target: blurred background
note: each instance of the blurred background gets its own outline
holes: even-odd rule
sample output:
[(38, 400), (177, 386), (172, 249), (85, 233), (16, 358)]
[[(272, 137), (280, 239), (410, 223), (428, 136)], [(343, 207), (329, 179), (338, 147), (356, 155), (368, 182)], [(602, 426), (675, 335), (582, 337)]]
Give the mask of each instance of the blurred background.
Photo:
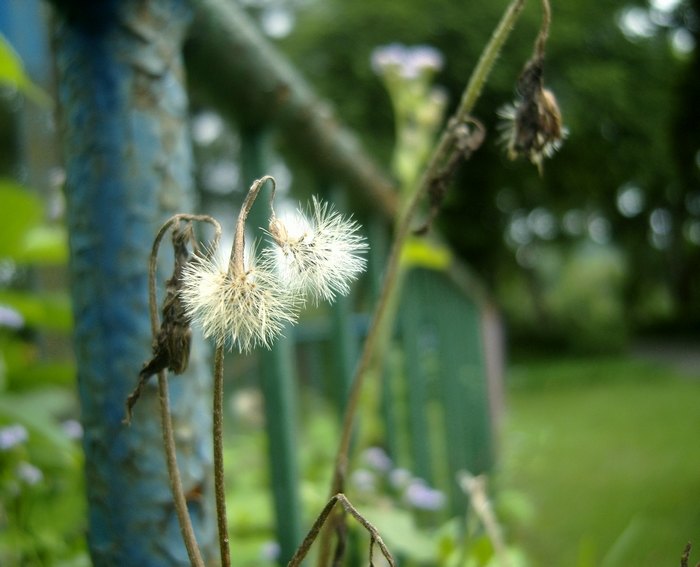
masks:
[[(393, 331), (387, 333), (381, 363), (363, 400), (361, 425), (356, 435), (349, 497), (371, 518), (404, 565), (512, 565), (599, 566), (677, 564), (686, 541), (700, 542), (700, 455), (696, 449), (700, 420), (700, 4), (699, 0), (554, 2), (544, 70), (545, 85), (557, 96), (567, 133), (561, 148), (539, 168), (505, 154), (498, 111), (516, 98), (515, 87), (540, 26), (541, 5), (529, 1), (506, 44), (473, 113), (488, 132), (483, 146), (457, 171), (429, 239), (412, 239), (405, 251), (403, 283)], [(349, 161), (357, 150), (378, 169), (369, 182), (352, 183), (318, 147), (294, 136), (294, 117), (285, 122), (286, 106), (270, 117), (251, 103), (266, 86), (253, 80), (219, 84), (210, 76), (248, 56), (242, 51), (213, 62), (207, 22), (197, 7), (185, 51), (196, 207), (230, 225), (251, 179), (272, 173), (290, 208), (320, 192), (363, 224), (371, 249), (367, 276), (334, 308), (311, 308), (288, 339), (282, 371), (262, 381), (268, 353), (229, 357), (227, 462), (234, 562), (239, 565), (271, 565), (284, 560), (325, 501), (346, 390), (379, 287), (395, 211), (366, 189), (375, 181), (400, 204), (417, 180), (439, 130), (454, 109), (481, 51), (508, 3), (462, 3), (449, 0), (386, 2), (375, 0), (248, 0), (234, 4), (250, 18), (242, 22), (284, 65), (270, 68), (292, 77), (290, 101), (310, 90), (313, 112), (334, 117), (350, 136)], [(64, 162), (51, 29), (55, 18), (51, 5), (33, 0), (7, 0), (0, 5), (0, 490), (0, 564), (5, 565), (87, 565), (82, 433), (71, 342)], [(468, 506), (476, 500), (455, 478), (463, 470), (488, 476), (488, 493), (505, 541), (502, 550)], [(231, 2), (203, 2), (207, 9)]]

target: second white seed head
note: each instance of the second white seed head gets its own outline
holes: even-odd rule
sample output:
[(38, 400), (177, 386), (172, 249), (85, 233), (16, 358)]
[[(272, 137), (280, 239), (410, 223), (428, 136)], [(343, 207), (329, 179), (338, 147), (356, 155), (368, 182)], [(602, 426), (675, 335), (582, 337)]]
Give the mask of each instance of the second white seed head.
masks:
[(266, 259), (277, 266), (281, 281), (295, 292), (309, 295), (315, 304), (323, 300), (331, 302), (339, 295), (348, 295), (351, 284), (366, 268), (366, 260), (362, 255), (369, 249), (366, 240), (359, 232), (360, 227), (357, 222), (340, 214), (330, 205), (314, 197), (308, 211), (298, 210), (293, 214), (280, 219), (276, 217), (271, 218), (269, 232), (277, 245), (265, 249)]

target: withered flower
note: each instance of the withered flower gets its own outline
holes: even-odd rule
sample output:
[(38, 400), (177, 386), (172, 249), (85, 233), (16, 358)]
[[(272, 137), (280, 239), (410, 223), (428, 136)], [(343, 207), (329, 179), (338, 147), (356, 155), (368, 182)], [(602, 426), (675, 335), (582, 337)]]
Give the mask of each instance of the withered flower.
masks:
[(543, 56), (536, 56), (526, 64), (518, 82), (517, 93), (518, 97), (515, 103), (507, 105), (498, 112), (503, 121), (501, 125), (502, 141), (505, 145), (510, 159), (525, 157), (538, 167), (541, 173), (543, 159), (550, 157), (560, 148), (567, 132), (562, 123), (561, 113), (554, 94), (543, 86)]
[(191, 222), (187, 222), (183, 228), (178, 224), (172, 231), (172, 241), (174, 253), (174, 269), (172, 277), (166, 282), (166, 293), (162, 307), (162, 322), (152, 345), (152, 358), (145, 363), (139, 374), (139, 380), (136, 387), (127, 398), (125, 423), (130, 423), (133, 408), (140, 396), (144, 386), (150, 377), (166, 369), (181, 375), (188, 367), (192, 333), (190, 326), (190, 319), (185, 310), (180, 297), (180, 292), (182, 285), (183, 272), (191, 258), (187, 245), (193, 241), (193, 230)]

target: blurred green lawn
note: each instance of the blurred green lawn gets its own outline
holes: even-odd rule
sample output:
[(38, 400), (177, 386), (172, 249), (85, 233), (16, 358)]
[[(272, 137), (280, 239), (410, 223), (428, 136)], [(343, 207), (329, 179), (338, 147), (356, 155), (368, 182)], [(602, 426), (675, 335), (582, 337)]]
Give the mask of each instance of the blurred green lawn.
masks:
[(513, 365), (509, 375), (507, 420), (499, 485), (519, 491), (531, 504), (532, 516), (508, 534), (526, 549), (535, 567), (642, 566), (679, 565), (680, 555), (687, 540), (696, 543), (690, 562), (697, 563), (700, 549), (700, 367), (694, 376), (684, 375), (667, 366), (626, 358), (597, 358), (530, 361)]

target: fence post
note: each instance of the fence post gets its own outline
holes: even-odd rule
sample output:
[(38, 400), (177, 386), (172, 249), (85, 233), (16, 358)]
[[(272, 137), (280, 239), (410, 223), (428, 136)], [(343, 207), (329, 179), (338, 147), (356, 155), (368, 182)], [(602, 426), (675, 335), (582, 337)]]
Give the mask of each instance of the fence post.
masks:
[[(54, 0), (58, 12), (55, 43), (66, 174), (67, 218), (69, 230), (71, 290), (75, 323), (74, 336), (84, 435), (86, 480), (89, 509), (89, 546), (94, 565), (168, 567), (190, 565), (181, 537), (169, 489), (154, 387), (141, 397), (131, 428), (122, 425), (125, 398), (136, 382), (141, 365), (149, 358), (152, 343), (148, 313), (147, 268), (151, 244), (157, 228), (171, 213), (191, 210), (191, 153), (187, 131), (187, 104), (180, 50), (190, 15), (185, 0), (79, 2)], [(212, 484), (210, 375), (202, 363), (201, 349), (194, 348), (189, 374), (171, 379), (171, 400), (180, 469), (195, 529), (205, 560), (212, 561), (216, 547)]]
[[(270, 350), (260, 348), (258, 356), (265, 410), (270, 472), (276, 522), (276, 533), (280, 550), (278, 564), (285, 565), (291, 558), (301, 540), (302, 533), (299, 489), (297, 425), (297, 406), (296, 391), (297, 383), (293, 331), (292, 327), (287, 327), (284, 337), (280, 337)], [(266, 138), (265, 133), (259, 130), (246, 130), (241, 133), (241, 167), (244, 186), (248, 186), (256, 179), (267, 173)], [(262, 188), (250, 215), (250, 227), (256, 229), (261, 227), (266, 229), (269, 218), (270, 187)]]
[(436, 273), (432, 275), (434, 291), (443, 299), (436, 307), (435, 316), (439, 332), (441, 390), (443, 401), (443, 418), (447, 438), (450, 484), (453, 494), (457, 496), (455, 477), (458, 471), (466, 469), (475, 475), (487, 471), (492, 466), (492, 432), (493, 424), (490, 418), (491, 410), (488, 385), (487, 359), (482, 336), (482, 316), (487, 306), (484, 300), (479, 301), (468, 296), (450, 281)]
[[(331, 315), (331, 348), (333, 363), (332, 391), (335, 395), (335, 400), (341, 416), (344, 411), (357, 359), (357, 346), (356, 331), (353, 327), (353, 294), (347, 296), (339, 295), (330, 307)], [(341, 211), (346, 200), (344, 194), (336, 187), (331, 187), (330, 197), (337, 210)]]
[[(381, 376), (380, 406), (383, 419), (385, 444), (389, 455), (394, 459), (398, 459), (400, 454), (400, 433), (397, 429), (399, 419), (397, 415), (393, 365), (388, 355), (383, 362), (377, 362), (377, 371)], [(368, 261), (368, 272), (372, 303), (376, 302), (381, 292), (385, 266), (388, 255), (389, 241), (387, 223), (383, 216), (375, 212), (370, 217), (368, 223), (368, 236), (370, 245)], [(387, 345), (388, 354), (390, 355), (393, 344), (392, 340), (394, 333), (395, 321), (389, 322), (392, 327)]]
[(412, 270), (406, 274), (399, 312), (399, 320), (404, 358), (404, 369), (406, 380), (406, 389), (408, 428), (411, 452), (412, 470), (416, 475), (429, 483), (434, 483), (433, 461), (430, 448), (430, 424), (428, 413), (430, 399), (427, 386), (427, 376), (421, 349), (421, 315), (424, 298), (422, 296), (416, 270)]

